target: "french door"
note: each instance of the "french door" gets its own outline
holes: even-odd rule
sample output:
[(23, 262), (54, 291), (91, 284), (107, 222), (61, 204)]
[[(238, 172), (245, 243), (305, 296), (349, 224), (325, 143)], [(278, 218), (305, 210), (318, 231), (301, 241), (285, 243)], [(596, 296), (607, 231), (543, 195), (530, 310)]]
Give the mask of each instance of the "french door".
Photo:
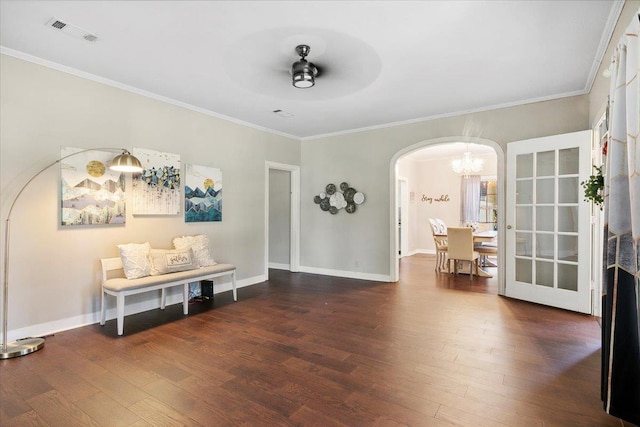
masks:
[(506, 296), (555, 307), (586, 313), (591, 311), (590, 268), (590, 206), (584, 199), (580, 183), (589, 177), (591, 169), (591, 130), (510, 143), (507, 148), (506, 235)]

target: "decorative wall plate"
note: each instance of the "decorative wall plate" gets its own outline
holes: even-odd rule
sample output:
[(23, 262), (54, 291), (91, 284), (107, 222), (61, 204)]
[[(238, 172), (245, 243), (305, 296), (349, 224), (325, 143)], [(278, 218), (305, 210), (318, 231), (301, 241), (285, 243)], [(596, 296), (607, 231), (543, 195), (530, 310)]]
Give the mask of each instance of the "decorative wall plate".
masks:
[(354, 213), (356, 210), (356, 205), (364, 202), (365, 198), (364, 194), (349, 186), (348, 182), (341, 182), (338, 189), (334, 183), (326, 184), (325, 191), (314, 196), (314, 203), (319, 205), (320, 209), (323, 211), (328, 211), (334, 215), (338, 213), (340, 209), (344, 209), (348, 213)]

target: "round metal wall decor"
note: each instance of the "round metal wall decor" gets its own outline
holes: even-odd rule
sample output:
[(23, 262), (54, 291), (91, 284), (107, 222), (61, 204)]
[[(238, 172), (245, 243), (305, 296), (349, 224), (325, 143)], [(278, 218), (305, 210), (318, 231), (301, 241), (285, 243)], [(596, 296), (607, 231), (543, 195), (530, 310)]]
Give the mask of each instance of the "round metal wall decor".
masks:
[(345, 209), (346, 212), (350, 214), (356, 212), (356, 205), (362, 204), (364, 202), (365, 198), (364, 194), (349, 186), (347, 182), (342, 182), (338, 188), (335, 184), (331, 183), (326, 186), (324, 191), (314, 196), (314, 203), (319, 205), (320, 209), (323, 211), (327, 211), (334, 215), (338, 213), (340, 209)]

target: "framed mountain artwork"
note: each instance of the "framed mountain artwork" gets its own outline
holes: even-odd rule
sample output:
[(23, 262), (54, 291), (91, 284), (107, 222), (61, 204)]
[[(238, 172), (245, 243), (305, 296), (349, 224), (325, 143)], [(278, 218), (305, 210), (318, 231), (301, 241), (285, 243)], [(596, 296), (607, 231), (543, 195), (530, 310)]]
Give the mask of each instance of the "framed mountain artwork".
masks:
[(222, 173), (220, 169), (211, 167), (191, 165), (186, 165), (185, 201), (185, 222), (203, 222), (222, 221)]

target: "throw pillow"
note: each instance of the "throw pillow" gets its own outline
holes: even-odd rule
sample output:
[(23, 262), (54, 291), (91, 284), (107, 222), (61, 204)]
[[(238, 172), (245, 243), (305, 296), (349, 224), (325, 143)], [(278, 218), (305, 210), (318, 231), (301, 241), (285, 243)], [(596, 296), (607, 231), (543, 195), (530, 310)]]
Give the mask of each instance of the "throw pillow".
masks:
[(130, 244), (124, 244), (116, 245), (119, 249), (124, 272), (127, 279), (134, 279), (148, 276), (150, 274), (148, 262), (148, 255), (150, 250), (150, 246), (148, 242), (141, 244), (132, 243)]
[(197, 235), (193, 236), (186, 236), (174, 238), (173, 244), (176, 249), (182, 249), (191, 248), (200, 267), (212, 266), (217, 264), (215, 260), (212, 257), (209, 250), (209, 243), (208, 236), (204, 235)]
[(150, 275), (158, 275), (175, 272), (196, 269), (198, 265), (191, 248), (175, 250), (151, 249), (149, 253)]

